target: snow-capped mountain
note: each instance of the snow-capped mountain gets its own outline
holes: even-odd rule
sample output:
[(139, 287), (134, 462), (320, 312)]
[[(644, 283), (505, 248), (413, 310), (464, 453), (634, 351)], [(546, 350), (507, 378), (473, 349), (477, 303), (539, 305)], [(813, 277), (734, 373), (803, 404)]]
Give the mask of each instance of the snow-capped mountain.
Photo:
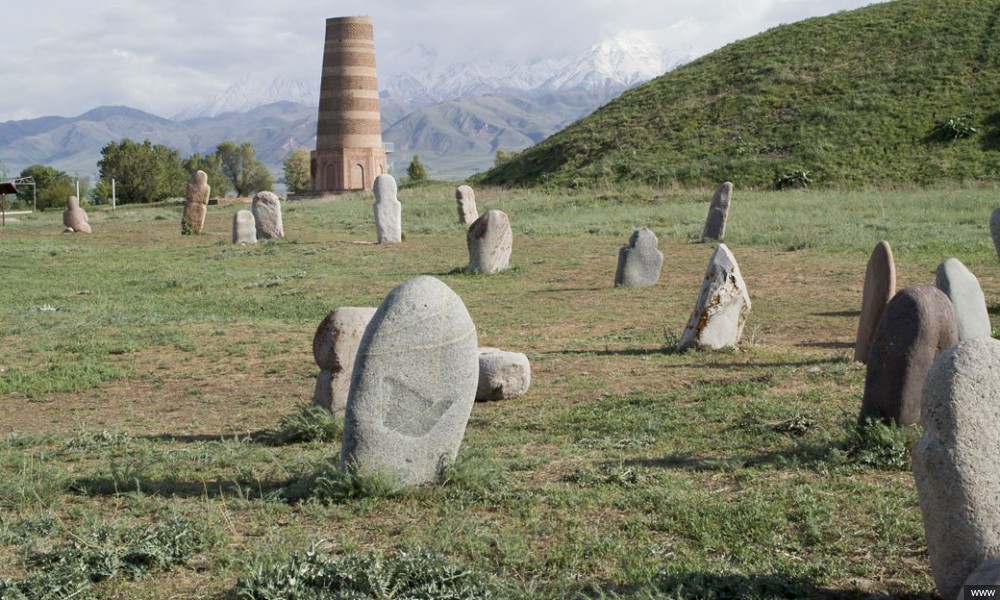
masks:
[(319, 96), (319, 76), (314, 80), (271, 79), (261, 73), (248, 73), (241, 79), (213, 98), (193, 106), (174, 116), (174, 121), (184, 121), (197, 118), (214, 117), (231, 112), (245, 112), (258, 107), (278, 102), (292, 102), (308, 106), (318, 106)]
[[(525, 63), (484, 59), (442, 66), (434, 64), (434, 51), (419, 46), (406, 54), (410, 68), (382, 81), (382, 96), (410, 106), (422, 106), (448, 100), (501, 93), (525, 94), (531, 96), (569, 91), (596, 89), (617, 93), (658, 76), (689, 58), (669, 54), (658, 48), (640, 33), (627, 32), (601, 42), (580, 55), (541, 59)], [(212, 99), (189, 108), (173, 118), (180, 121), (203, 117), (212, 117), (229, 112), (242, 112), (277, 101), (288, 101), (311, 106), (318, 106), (320, 78), (309, 80), (266, 79), (262, 74), (250, 73)]]

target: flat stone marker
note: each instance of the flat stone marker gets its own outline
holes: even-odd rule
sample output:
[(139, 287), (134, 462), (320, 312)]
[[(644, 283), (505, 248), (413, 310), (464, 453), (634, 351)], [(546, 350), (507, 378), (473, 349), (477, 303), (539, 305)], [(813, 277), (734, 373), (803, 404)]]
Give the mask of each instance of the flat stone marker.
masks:
[(996, 207), (992, 212), (989, 221), (989, 226), (996, 253), (1000, 260), (1000, 207)]
[(181, 235), (200, 234), (203, 230), (211, 188), (208, 184), (208, 176), (204, 171), (198, 170), (193, 174), (191, 179), (187, 185), (181, 227)]
[(747, 287), (734, 256), (725, 244), (719, 244), (710, 259), (697, 301), (678, 345), (679, 349), (698, 348), (720, 349), (724, 347), (735, 346), (739, 343), (751, 306)]
[(402, 239), (401, 218), (401, 204), (397, 198), (397, 184), (392, 175), (383, 174), (376, 177), (373, 186), (375, 201), (373, 207), (376, 229), (377, 240), (379, 244), (386, 244), (401, 243)]
[(960, 341), (980, 337), (990, 337), (992, 332), (985, 297), (977, 278), (962, 262), (955, 258), (949, 258), (940, 265), (936, 272), (936, 287), (946, 294), (952, 302), (955, 315), (958, 337)]
[(313, 397), (313, 403), (325, 408), (336, 416), (342, 416), (344, 412), (350, 390), (351, 379), (358, 349), (363, 335), (376, 310), (374, 307), (340, 307), (329, 313), (319, 325), (314, 335), (313, 344), (313, 355), (321, 370), (318, 376)]
[(512, 251), (512, 243), (513, 235), (507, 214), (498, 210), (489, 210), (475, 221), (469, 228), (467, 232), (467, 243), (469, 254), (469, 262), (466, 270), (471, 272), (496, 273), (507, 269)]
[[(977, 338), (964, 341), (946, 351), (935, 363), (928, 374), (922, 398), (924, 434), (912, 450), (912, 464), (926, 535), (933, 577), (939, 594), (944, 598), (956, 598), (965, 580), (991, 556), (997, 556), (1000, 549), (1000, 398), (1000, 341), (990, 338)], [(997, 584), (998, 566), (994, 561), (979, 574), (988, 576), (992, 569), (993, 584)]]
[(403, 485), (417, 485), (435, 481), (444, 467), (456, 458), (475, 399), (479, 372), (478, 350), (476, 329), (460, 297), (440, 280), (429, 276), (419, 276), (396, 287), (381, 304), (367, 327), (358, 351), (346, 410), (341, 462), (342, 469), (364, 475), (382, 474)]
[(257, 244), (256, 227), (256, 221), (253, 214), (250, 210), (243, 209), (236, 212), (233, 217), (232, 232), (232, 244)]
[(523, 396), (530, 386), (531, 378), (530, 362), (525, 354), (485, 347), (478, 350), (479, 372), (478, 383), (475, 400), (481, 401), (509, 399)]
[(654, 233), (645, 227), (633, 232), (628, 245), (620, 249), (615, 278), (615, 287), (641, 287), (655, 285), (659, 279), (664, 259), (663, 254), (657, 247), (658, 242)]
[(64, 227), (73, 232), (82, 233), (92, 233), (92, 229), (89, 223), (89, 219), (87, 213), (80, 207), (78, 198), (70, 195), (67, 199), (67, 207), (63, 214), (63, 221)]
[(256, 194), (252, 201), (251, 208), (255, 220), (256, 236), (258, 240), (274, 239), (284, 237), (281, 202), (277, 195), (269, 191), (263, 191)]
[(962, 590), (958, 596), (958, 600), (972, 600), (972, 594), (965, 594), (965, 586), (989, 586), (1000, 587), (1000, 555), (987, 559), (975, 570), (969, 576), (963, 584)]
[(479, 216), (474, 192), (473, 188), (467, 185), (461, 185), (456, 188), (456, 200), (459, 223), (467, 226), (477, 220)]
[(868, 357), (864, 394), (859, 420), (874, 419), (893, 422), (901, 427), (921, 423), (921, 396), (927, 374), (935, 360), (946, 350), (958, 341), (953, 308), (947, 296), (935, 287), (917, 286), (899, 291), (888, 304), (873, 336)]
[(865, 363), (868, 355), (872, 337), (887, 304), (895, 293), (896, 281), (896, 272), (891, 247), (887, 241), (880, 241), (872, 251), (866, 268), (861, 309), (855, 347), (854, 361)]
[(724, 239), (728, 214), (733, 192), (733, 184), (730, 182), (723, 182), (716, 190), (711, 201), (709, 210), (701, 239), (704, 241), (711, 239), (720, 241)]

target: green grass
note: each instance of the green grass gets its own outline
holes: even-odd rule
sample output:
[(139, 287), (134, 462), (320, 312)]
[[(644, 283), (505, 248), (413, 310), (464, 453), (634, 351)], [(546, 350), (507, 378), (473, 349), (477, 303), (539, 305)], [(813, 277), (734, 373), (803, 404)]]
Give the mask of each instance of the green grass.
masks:
[[(204, 235), (179, 236), (179, 205), (91, 212), (92, 236), (61, 235), (58, 214), (36, 214), (0, 229), (4, 285), (0, 290), (0, 583), (28, 597), (79, 586), (79, 597), (154, 598), (260, 598), (335, 592), (282, 580), (298, 569), (311, 569), (317, 579), (394, 587), (460, 585), (500, 598), (864, 598), (875, 596), (930, 599), (933, 588), (907, 450), (917, 432), (857, 426), (865, 369), (850, 361), (867, 255), (883, 235), (893, 246), (900, 286), (932, 283), (937, 264), (954, 255), (978, 275), (988, 299), (1000, 295), (1000, 267), (986, 225), (997, 194), (988, 186), (876, 192), (736, 192), (726, 240), (739, 261), (754, 303), (746, 338), (738, 350), (682, 353), (673, 349), (694, 302), (712, 246), (698, 242), (712, 191), (633, 187), (598, 193), (476, 189), (480, 211), (496, 207), (509, 213), (515, 234), (511, 270), (496, 276), (463, 274), (468, 252), (449, 185), (402, 188), (405, 243), (384, 247), (366, 243), (374, 239), (370, 197), (361, 194), (284, 204), (287, 239), (239, 248), (228, 243), (232, 207), (211, 207)], [(375, 306), (398, 283), (422, 273), (438, 276), (461, 296), (478, 328), (479, 343), (527, 353), (532, 364), (532, 387), (523, 399), (475, 405), (458, 459), (435, 485), (401, 490), (384, 481), (339, 472), (341, 424), (308, 409), (317, 373), (310, 346), (317, 324), (337, 306)], [(666, 258), (661, 283), (650, 288), (613, 288), (617, 253), (636, 225), (654, 229)], [(85, 570), (96, 564), (114, 566), (114, 576)], [(69, 565), (39, 573), (40, 560)], [(413, 563), (428, 566), (422, 578), (411, 578)]]
[(748, 39), (735, 42), (626, 93), (590, 115), (478, 177), (482, 183), (511, 186), (560, 186), (613, 189), (623, 184), (680, 185), (715, 185), (729, 179), (740, 189), (774, 189), (786, 181), (799, 182), (804, 172), (813, 187), (854, 188), (924, 185), (952, 181), (996, 181), (1000, 167), (1000, 116), (993, 100), (1000, 88), (1000, 47), (995, 36), (1000, 4), (993, 0), (898, 0), (777, 27)]

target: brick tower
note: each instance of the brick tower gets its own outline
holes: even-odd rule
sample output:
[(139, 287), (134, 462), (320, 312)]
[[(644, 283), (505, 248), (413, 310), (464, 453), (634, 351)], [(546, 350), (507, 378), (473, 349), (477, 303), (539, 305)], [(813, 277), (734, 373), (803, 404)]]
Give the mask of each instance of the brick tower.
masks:
[(387, 158), (382, 144), (373, 27), (370, 16), (327, 18), (318, 119), (316, 150), (311, 153), (312, 188), (314, 192), (371, 189), (376, 176), (387, 172)]

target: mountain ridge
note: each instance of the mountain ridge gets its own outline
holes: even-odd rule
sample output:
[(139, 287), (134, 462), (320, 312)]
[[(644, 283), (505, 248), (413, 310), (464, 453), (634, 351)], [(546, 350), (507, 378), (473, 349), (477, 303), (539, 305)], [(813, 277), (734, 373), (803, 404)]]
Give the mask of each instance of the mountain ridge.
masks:
[[(389, 160), (404, 166), (418, 153), (434, 178), (462, 178), (493, 165), (496, 150), (516, 151), (530, 146), (607, 102), (626, 88), (671, 64), (654, 46), (633, 35), (604, 41), (581, 55), (530, 63), (527, 67), (513, 63), (450, 64), (438, 69), (417, 70), (380, 92), (383, 139), (397, 149)], [(101, 106), (74, 117), (52, 117), (0, 123), (0, 159), (5, 167), (19, 170), (32, 164), (45, 164), (72, 173), (93, 174), (105, 144), (125, 138), (168, 145), (184, 155), (210, 153), (222, 141), (252, 142), (260, 159), (277, 175), (285, 156), (299, 146), (314, 148), (319, 84), (278, 78), (267, 80), (249, 73), (213, 99), (195, 105), (169, 119), (124, 106)]]

